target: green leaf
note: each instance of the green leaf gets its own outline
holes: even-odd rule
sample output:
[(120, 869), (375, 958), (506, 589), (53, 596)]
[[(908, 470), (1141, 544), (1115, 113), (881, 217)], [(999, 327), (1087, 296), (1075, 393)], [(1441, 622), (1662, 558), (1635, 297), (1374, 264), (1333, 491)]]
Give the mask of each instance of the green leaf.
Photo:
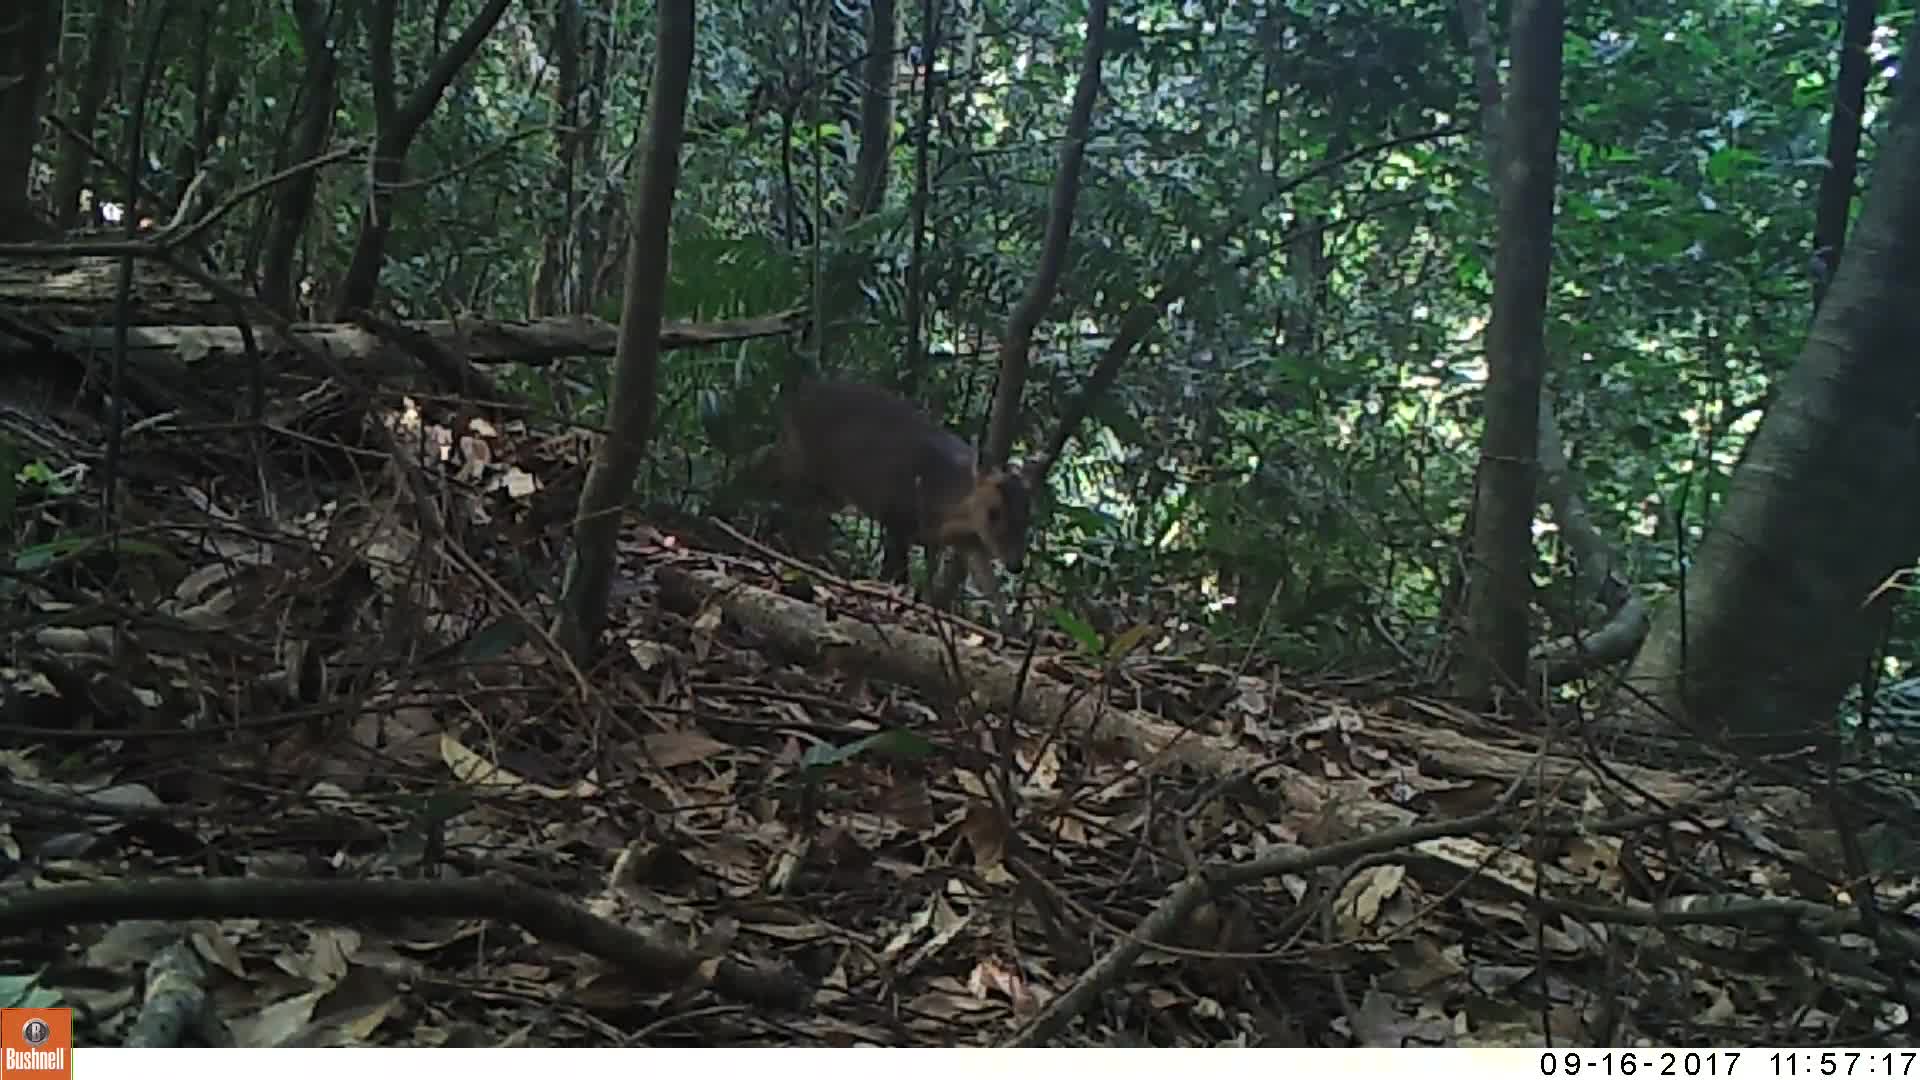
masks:
[[(40, 569), (60, 558), (86, 551), (95, 546), (104, 546), (105, 540), (96, 537), (58, 539), (24, 549), (14, 555), (14, 569), (19, 572), (28, 572)], [(136, 540), (123, 539), (118, 542), (118, 550), (123, 555), (138, 555), (150, 557), (165, 557), (168, 553), (163, 547)]]
[(34, 976), (0, 975), (0, 1008), (45, 1008), (58, 1007), (63, 999), (55, 992), (40, 986)]
[(838, 747), (820, 744), (810, 747), (803, 756), (801, 766), (808, 769), (829, 767), (841, 764), (861, 754), (870, 752), (901, 759), (918, 760), (929, 756), (933, 750), (933, 744), (922, 735), (902, 729), (888, 729)]
[(1058, 626), (1077, 641), (1089, 655), (1098, 656), (1102, 650), (1100, 635), (1092, 626), (1080, 619), (1064, 608), (1056, 607), (1049, 612)]
[(1124, 656), (1136, 648), (1145, 637), (1152, 632), (1153, 628), (1150, 624), (1141, 623), (1131, 627), (1113, 639), (1107, 646), (1107, 653), (1110, 658), (1116, 658)]
[(460, 652), (464, 660), (476, 662), (495, 659), (527, 640), (527, 628), (523, 620), (509, 615), (484, 627), (467, 642)]

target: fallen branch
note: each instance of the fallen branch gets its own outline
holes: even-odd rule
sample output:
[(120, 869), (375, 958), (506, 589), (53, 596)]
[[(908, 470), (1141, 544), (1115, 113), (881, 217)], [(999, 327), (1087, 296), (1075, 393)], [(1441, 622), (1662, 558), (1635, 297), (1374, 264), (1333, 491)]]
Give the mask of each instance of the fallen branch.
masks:
[(1285, 874), (1297, 874), (1317, 868), (1348, 863), (1359, 858), (1439, 838), (1468, 835), (1499, 823), (1508, 813), (1521, 787), (1516, 783), (1494, 807), (1474, 815), (1438, 822), (1411, 826), (1309, 850), (1292, 845), (1276, 845), (1258, 857), (1242, 862), (1216, 862), (1205, 864), (1182, 880), (1137, 928), (1078, 977), (1070, 988), (1052, 1001), (1027, 1026), (1003, 1045), (1018, 1047), (1043, 1046), (1117, 981), (1149, 947), (1167, 940), (1202, 902), (1225, 890)]
[(1549, 686), (1557, 686), (1594, 670), (1632, 657), (1646, 637), (1650, 627), (1650, 612), (1644, 598), (1632, 595), (1615, 613), (1603, 627), (1583, 635), (1570, 635), (1553, 642), (1536, 651), (1534, 663), (1544, 668), (1544, 679)]
[[(476, 365), (515, 363), (538, 366), (576, 357), (613, 355), (619, 326), (591, 316), (556, 316), (522, 321), (484, 319), (434, 320), (394, 323), (444, 351)], [(147, 325), (128, 328), (128, 349), (133, 356), (177, 354), (201, 363), (246, 355), (240, 329), (227, 325)], [(351, 323), (296, 323), (283, 332), (296, 345), (265, 334), (260, 347), (268, 358), (278, 358), (304, 345), (364, 363), (404, 357), (375, 330)], [(704, 347), (792, 333), (802, 324), (797, 310), (765, 316), (706, 323), (668, 322), (662, 325), (660, 338), (662, 351)], [(111, 330), (99, 327), (75, 326), (57, 328), (56, 347), (72, 355), (86, 355), (111, 344)]]
[(208, 974), (206, 965), (187, 938), (183, 937), (168, 944), (147, 967), (142, 1005), (135, 1024), (123, 1043), (126, 1048), (174, 1048), (186, 1046), (189, 1033), (196, 1033), (210, 1027), (209, 996), (206, 984)]
[[(541, 938), (580, 949), (624, 967), (656, 977), (662, 991), (706, 975), (699, 969), (713, 959), (603, 919), (570, 901), (516, 884), (490, 880), (442, 881), (399, 881), (229, 878), (225, 879), (144, 879), (72, 885), (14, 894), (0, 903), (0, 938), (49, 927), (139, 919), (257, 918), (384, 919), (400, 916), (443, 919), (484, 917), (510, 922)], [(713, 969), (710, 984), (718, 994), (744, 1002), (783, 1008), (800, 1008), (812, 993), (796, 973), (754, 967), (723, 958)]]
[[(664, 565), (656, 571), (663, 598), (689, 608), (716, 603), (729, 618), (796, 654), (912, 687), (936, 697), (954, 690), (947, 641), (904, 628), (866, 623), (849, 617), (830, 618), (821, 607), (744, 583), (719, 572), (686, 570)], [(1089, 738), (1120, 744), (1149, 769), (1180, 763), (1217, 776), (1257, 764), (1236, 742), (1201, 735), (1135, 711), (1107, 704), (1098, 688), (1091, 693), (1030, 669), (1022, 680), (1020, 667), (989, 647), (955, 641), (951, 652), (960, 664), (959, 688), (984, 707), (1001, 711), (1017, 708), (1034, 715), (1060, 719)]]

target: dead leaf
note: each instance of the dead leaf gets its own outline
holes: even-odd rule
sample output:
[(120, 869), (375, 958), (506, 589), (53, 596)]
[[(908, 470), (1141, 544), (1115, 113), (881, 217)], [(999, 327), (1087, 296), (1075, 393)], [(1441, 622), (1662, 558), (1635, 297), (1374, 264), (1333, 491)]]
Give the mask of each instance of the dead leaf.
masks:
[(891, 961), (901, 953), (918, 935), (932, 924), (934, 911), (934, 903), (931, 899), (913, 912), (891, 935), (880, 951), (880, 958), (884, 961)]
[(643, 741), (648, 758), (662, 768), (672, 768), (706, 759), (730, 752), (734, 748), (697, 730), (685, 729), (676, 731), (658, 732), (647, 735)]
[(199, 957), (210, 965), (218, 968), (238, 979), (245, 980), (247, 977), (244, 964), (235, 945), (216, 923), (197, 923), (189, 930), (189, 939)]
[(475, 786), (518, 790), (555, 800), (591, 797), (599, 793), (599, 786), (588, 779), (578, 780), (572, 788), (562, 789), (528, 781), (514, 772), (485, 758), (463, 744), (449, 732), (440, 736), (441, 757), (457, 780)]
[(1397, 988), (1416, 993), (1449, 983), (1465, 971), (1458, 955), (1462, 950), (1458, 944), (1444, 947), (1430, 934), (1416, 933), (1391, 940), (1389, 947), (1393, 955), (1392, 977)]
[(1512, 852), (1491, 847), (1470, 837), (1450, 836), (1421, 841), (1414, 845), (1415, 850), (1436, 860), (1441, 864), (1472, 874), (1475, 879), (1474, 884), (1484, 891), (1489, 887), (1505, 892), (1512, 899), (1524, 899), (1535, 894), (1533, 864), (1527, 859)]
[(1009, 831), (1003, 816), (991, 803), (976, 801), (970, 804), (959, 832), (966, 839), (973, 854), (973, 862), (976, 869), (983, 870), (1001, 865), (1005, 856)]
[(629, 655), (643, 672), (651, 672), (663, 662), (669, 654), (668, 650), (658, 641), (633, 640), (628, 642)]
[(978, 962), (969, 974), (968, 989), (977, 997), (985, 998), (989, 993), (996, 992), (1006, 996), (1017, 1015), (1029, 1012), (1037, 1006), (1025, 979), (1018, 970), (990, 956)]
[[(1356, 1045), (1377, 1048), (1400, 1048), (1408, 1045), (1415, 1036), (1421, 1036), (1420, 1045), (1433, 1041), (1436, 1031), (1436, 1022), (1423, 1023), (1404, 1016), (1390, 995), (1369, 988), (1354, 1014), (1353, 1021), (1358, 1030), (1351, 1033)], [(1445, 1024), (1438, 1026), (1438, 1037), (1444, 1041), (1448, 1033)], [(1342, 1026), (1344, 1017), (1334, 1023)]]
[(316, 982), (331, 982), (344, 977), (348, 972), (361, 940), (359, 933), (353, 929), (328, 927), (314, 931), (310, 936), (305, 960), (301, 967), (301, 973)]
[(166, 945), (179, 937), (179, 930), (170, 923), (156, 920), (125, 920), (113, 924), (85, 953), (88, 966), (120, 971), (144, 965)]
[(1378, 918), (1383, 902), (1398, 890), (1405, 878), (1406, 872), (1404, 866), (1392, 865), (1372, 867), (1350, 878), (1341, 892), (1338, 905), (1343, 931), (1352, 935), (1360, 935), (1373, 926)]
[(509, 466), (506, 471), (501, 483), (510, 496), (516, 499), (526, 499), (539, 490), (542, 485), (534, 475), (516, 466)]
[(229, 1026), (236, 1046), (257, 1048), (282, 1046), (307, 1027), (316, 1005), (324, 991), (314, 990), (284, 999), (247, 1016), (231, 1021)]

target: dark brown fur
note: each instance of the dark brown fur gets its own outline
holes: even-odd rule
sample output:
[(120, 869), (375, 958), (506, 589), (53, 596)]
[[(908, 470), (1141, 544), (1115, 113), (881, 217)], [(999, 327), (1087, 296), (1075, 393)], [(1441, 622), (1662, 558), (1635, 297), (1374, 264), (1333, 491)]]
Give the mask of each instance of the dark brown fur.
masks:
[(887, 542), (882, 575), (894, 581), (906, 581), (909, 550), (917, 542), (929, 550), (950, 546), (962, 552), (977, 587), (999, 608), (1001, 598), (990, 560), (997, 559), (1015, 573), (1023, 569), (1030, 510), (1029, 480), (1024, 472), (998, 469), (980, 474), (974, 451), (965, 441), (938, 426), (906, 398), (875, 386), (844, 382), (808, 382), (795, 390), (785, 404), (775, 456), (778, 471), (790, 488), (784, 498), (834, 509), (851, 506), (881, 524)]

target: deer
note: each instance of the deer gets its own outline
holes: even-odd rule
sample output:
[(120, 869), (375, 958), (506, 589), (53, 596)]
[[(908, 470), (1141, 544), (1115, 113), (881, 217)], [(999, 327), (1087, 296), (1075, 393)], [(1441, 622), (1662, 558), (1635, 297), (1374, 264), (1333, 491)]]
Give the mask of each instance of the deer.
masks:
[(851, 507), (880, 524), (884, 537), (883, 580), (907, 582), (910, 548), (917, 543), (926, 549), (930, 579), (937, 554), (946, 548), (959, 552), (975, 585), (997, 612), (1003, 631), (1012, 625), (992, 564), (997, 561), (1016, 574), (1024, 569), (1033, 489), (1045, 473), (1044, 461), (1032, 458), (1021, 467), (980, 469), (973, 446), (934, 422), (915, 404), (894, 392), (864, 383), (816, 380), (803, 383), (787, 395), (781, 410), (780, 434), (772, 450), (774, 472), (789, 486), (781, 501), (833, 511)]

